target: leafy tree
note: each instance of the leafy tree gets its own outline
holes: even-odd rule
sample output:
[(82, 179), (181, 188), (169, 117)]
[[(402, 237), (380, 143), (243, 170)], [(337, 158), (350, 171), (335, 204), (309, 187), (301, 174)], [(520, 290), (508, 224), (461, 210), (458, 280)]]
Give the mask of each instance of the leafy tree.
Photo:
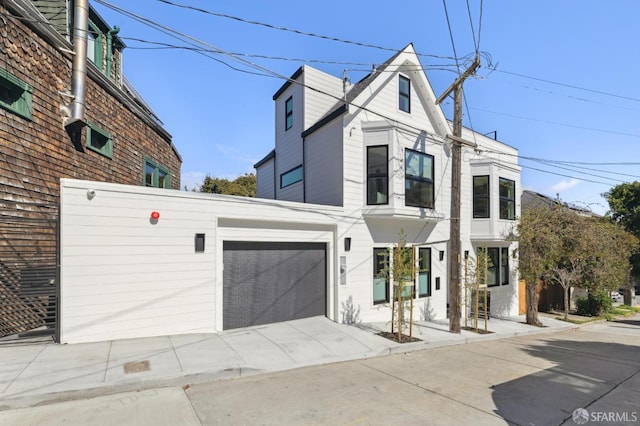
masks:
[(198, 191), (200, 192), (213, 193), (230, 195), (234, 195), (250, 197), (255, 197), (256, 193), (256, 175), (252, 173), (248, 173), (241, 176), (232, 181), (222, 178), (214, 178), (210, 176), (206, 176)]
[[(609, 208), (608, 216), (613, 220), (621, 225), (625, 230), (639, 238), (640, 238), (640, 181), (635, 181), (632, 183), (623, 183), (614, 187), (608, 192), (601, 194), (608, 200)], [(631, 255), (631, 262), (632, 268), (631, 275), (637, 279), (640, 279), (640, 250), (635, 250)]]
[(527, 323), (537, 325), (537, 287), (542, 279), (559, 284), (564, 289), (565, 309), (565, 319), (569, 309), (569, 288), (574, 287), (586, 288), (591, 293), (604, 293), (619, 287), (625, 280), (629, 267), (629, 254), (638, 247), (638, 240), (619, 226), (606, 219), (584, 216), (570, 209), (559, 206), (538, 206), (526, 210), (518, 227), (520, 248), (520, 270), (526, 281), (527, 301)]

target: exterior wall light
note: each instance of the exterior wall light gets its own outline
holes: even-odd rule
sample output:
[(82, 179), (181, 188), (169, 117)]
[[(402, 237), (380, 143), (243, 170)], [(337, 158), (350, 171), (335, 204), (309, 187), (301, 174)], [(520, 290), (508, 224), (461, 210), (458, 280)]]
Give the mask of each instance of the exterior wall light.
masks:
[(344, 248), (345, 252), (346, 252), (350, 251), (351, 247), (351, 237), (345, 237), (344, 240)]

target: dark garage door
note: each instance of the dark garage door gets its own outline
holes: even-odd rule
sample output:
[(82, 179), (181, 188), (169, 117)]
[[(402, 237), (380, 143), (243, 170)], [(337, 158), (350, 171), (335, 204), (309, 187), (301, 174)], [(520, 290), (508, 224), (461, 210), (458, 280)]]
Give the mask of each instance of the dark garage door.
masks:
[(238, 242), (224, 241), (223, 246), (223, 260), (224, 264), (223, 281), (223, 329), (230, 329), (303, 318), (326, 314), (326, 244), (321, 243), (277, 242)]

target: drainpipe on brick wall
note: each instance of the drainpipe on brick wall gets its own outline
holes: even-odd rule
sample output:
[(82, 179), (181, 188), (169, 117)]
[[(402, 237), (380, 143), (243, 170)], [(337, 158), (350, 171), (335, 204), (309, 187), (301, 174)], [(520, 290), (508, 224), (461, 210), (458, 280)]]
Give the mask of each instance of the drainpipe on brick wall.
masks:
[(85, 125), (85, 103), (87, 68), (87, 47), (88, 25), (88, 0), (75, 0), (74, 13), (73, 45), (74, 49), (74, 54), (72, 72), (72, 92), (73, 100), (69, 106), (71, 116), (66, 120), (65, 127), (70, 128), (81, 127)]
[(118, 26), (114, 26), (113, 28), (107, 32), (107, 43), (106, 66), (106, 74), (108, 78), (114, 81), (116, 80), (115, 72), (112, 77), (112, 72), (111, 68), (112, 64), (113, 48), (112, 44), (113, 40), (113, 36), (119, 33), (120, 29)]

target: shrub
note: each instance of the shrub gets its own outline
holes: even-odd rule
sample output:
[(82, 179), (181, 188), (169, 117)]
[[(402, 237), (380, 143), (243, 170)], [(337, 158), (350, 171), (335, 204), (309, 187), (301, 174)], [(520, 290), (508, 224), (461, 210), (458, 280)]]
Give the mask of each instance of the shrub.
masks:
[(577, 310), (577, 315), (590, 316), (599, 316), (612, 310), (612, 300), (607, 291), (598, 291), (593, 293), (588, 294), (587, 298), (578, 298), (576, 302)]

